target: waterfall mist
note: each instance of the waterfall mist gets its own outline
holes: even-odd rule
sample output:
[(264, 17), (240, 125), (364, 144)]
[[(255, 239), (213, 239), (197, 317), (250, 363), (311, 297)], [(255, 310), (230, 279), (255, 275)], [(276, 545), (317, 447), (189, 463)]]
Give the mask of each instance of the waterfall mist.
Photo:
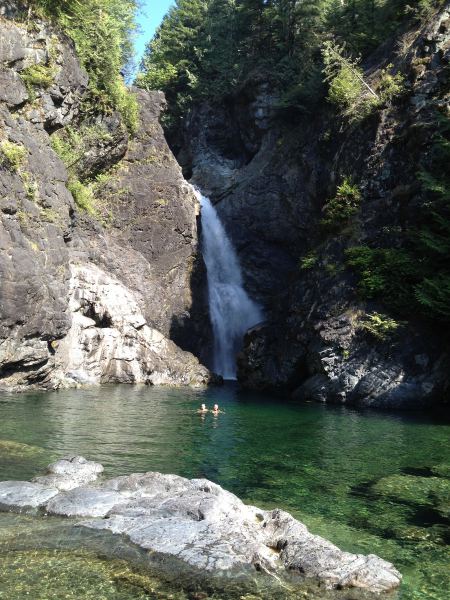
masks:
[(236, 379), (236, 356), (241, 348), (244, 334), (248, 329), (262, 320), (263, 316), (261, 309), (255, 302), (250, 299), (244, 288), (240, 266), (237, 254), (222, 224), (214, 207), (208, 198), (196, 191), (201, 205), (202, 239), (203, 257), (206, 265), (207, 273), (209, 308), (214, 337), (213, 370), (225, 379)]

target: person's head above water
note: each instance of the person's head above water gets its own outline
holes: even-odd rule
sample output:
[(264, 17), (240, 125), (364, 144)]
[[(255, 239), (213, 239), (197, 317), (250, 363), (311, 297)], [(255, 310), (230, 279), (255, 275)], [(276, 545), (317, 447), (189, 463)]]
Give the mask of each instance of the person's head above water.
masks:
[(219, 408), (218, 404), (214, 404), (213, 410), (216, 411), (220, 410), (219, 409)]
[(206, 409), (206, 405), (205, 404), (201, 404), (201, 409), (204, 410)]

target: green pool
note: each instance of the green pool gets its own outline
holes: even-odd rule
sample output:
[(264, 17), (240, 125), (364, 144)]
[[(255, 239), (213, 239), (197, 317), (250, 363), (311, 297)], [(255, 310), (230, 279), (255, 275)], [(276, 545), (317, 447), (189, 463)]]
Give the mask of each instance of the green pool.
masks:
[[(232, 385), (204, 391), (122, 386), (108, 386), (98, 389), (0, 396), (0, 479), (28, 479), (54, 459), (72, 452), (103, 463), (108, 476), (150, 470), (211, 479), (248, 501), (266, 508), (278, 506), (290, 511), (312, 530), (351, 552), (375, 553), (393, 562), (405, 576), (400, 596), (404, 600), (447, 600), (450, 587), (449, 523), (450, 511), (450, 421), (441, 415), (379, 413), (312, 404), (296, 405), (255, 394), (244, 393)], [(86, 548), (69, 548), (64, 542), (64, 525), (59, 528), (60, 549), (47, 547), (49, 524), (43, 519), (0, 514), (0, 600), (63, 600), (67, 598), (106, 600), (185, 597), (181, 592), (166, 589), (146, 575), (132, 570), (126, 563), (101, 560)], [(202, 401), (209, 405), (218, 402), (225, 414), (200, 416), (195, 411)]]

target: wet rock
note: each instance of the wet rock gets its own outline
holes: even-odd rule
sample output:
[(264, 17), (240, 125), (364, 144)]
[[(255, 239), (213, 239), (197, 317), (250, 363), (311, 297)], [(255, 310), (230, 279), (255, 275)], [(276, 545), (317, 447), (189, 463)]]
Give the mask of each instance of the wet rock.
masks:
[(58, 489), (44, 486), (37, 483), (33, 483), (21, 481), (5, 481), (0, 483), (0, 510), (4, 511), (21, 512), (32, 512), (41, 507), (51, 498), (58, 494)]
[[(151, 472), (120, 477), (63, 492), (44, 488), (37, 483), (7, 482), (0, 484), (1, 510), (13, 510), (30, 505), (30, 495), (34, 506), (42, 506), (46, 493), (53, 497), (44, 505), (47, 513), (65, 516), (83, 516), (92, 518), (79, 523), (80, 527), (101, 531), (106, 531), (129, 540), (145, 551), (148, 565), (158, 572), (166, 574), (176, 572), (205, 583), (237, 579), (243, 583), (253, 581), (255, 577), (266, 578), (275, 585), (286, 583), (296, 586), (305, 581), (315, 581), (329, 589), (362, 589), (374, 593), (388, 592), (400, 586), (401, 576), (393, 565), (374, 555), (363, 556), (344, 552), (323, 538), (311, 534), (305, 526), (287, 513), (279, 510), (265, 511), (244, 504), (240, 499), (210, 481), (203, 479), (187, 479), (177, 476)], [(49, 468), (76, 481), (78, 476), (93, 463), (74, 457), (69, 461), (60, 461)]]
[(56, 488), (61, 491), (66, 491), (86, 484), (96, 480), (101, 472), (103, 472), (103, 465), (90, 461), (78, 456), (74, 456), (61, 459), (47, 467), (47, 475), (35, 477), (32, 481), (42, 485)]
[(72, 489), (69, 491), (60, 493), (49, 501), (46, 505), (46, 511), (51, 514), (69, 517), (74, 516), (88, 516), (103, 517), (116, 505), (123, 501), (123, 497), (119, 494), (114, 492), (95, 488), (85, 487)]

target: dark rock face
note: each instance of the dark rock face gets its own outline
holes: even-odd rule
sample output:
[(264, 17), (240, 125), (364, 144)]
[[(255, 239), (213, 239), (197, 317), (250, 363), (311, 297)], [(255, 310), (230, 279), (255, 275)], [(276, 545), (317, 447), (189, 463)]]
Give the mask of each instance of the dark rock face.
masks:
[[(166, 103), (161, 92), (151, 92), (137, 91), (141, 113), (141, 125), (127, 152), (114, 178), (109, 194), (108, 208), (113, 216), (107, 232), (108, 239), (123, 248), (117, 259), (124, 278), (128, 277), (134, 286), (138, 285), (146, 304), (146, 313), (153, 324), (165, 334), (169, 334), (172, 320), (183, 316), (192, 304), (190, 293), (190, 281), (197, 250), (197, 218), (199, 211), (198, 203), (190, 187), (183, 178), (177, 162), (167, 146), (162, 129), (158, 121), (160, 113)], [(135, 255), (144, 258), (148, 268), (148, 274), (144, 281), (137, 278), (123, 253), (127, 249), (131, 249)], [(149, 279), (154, 281), (152, 288), (147, 287)]]
[(106, 171), (118, 163), (125, 155), (128, 149), (129, 136), (125, 126), (122, 122), (119, 114), (117, 112), (112, 114), (102, 114), (94, 118), (83, 120), (83, 125), (88, 126), (94, 126), (100, 129), (103, 133), (103, 135), (95, 139), (85, 141), (85, 151), (76, 164), (76, 171), (82, 179), (94, 176), (101, 172)]
[[(46, 61), (53, 32), (42, 24), (38, 31), (26, 36), (23, 28), (11, 22), (1, 20), (0, 55), (2, 80), (11, 84), (3, 90), (4, 104), (0, 104), (1, 143), (13, 143), (23, 155), (20, 165), (13, 166), (2, 151), (0, 170), (0, 199), (1, 213), (0, 242), (0, 307), (0, 370), (3, 381), (20, 378), (29, 383), (41, 383), (47, 380), (53, 366), (53, 358), (48, 346), (65, 335), (70, 325), (67, 305), (69, 274), (69, 257), (64, 238), (70, 226), (70, 214), (73, 210), (73, 200), (65, 185), (67, 181), (66, 170), (51, 148), (46, 128), (50, 123), (63, 122), (77, 111), (79, 100), (88, 80), (76, 63), (71, 46), (65, 47), (60, 57), (57, 76), (50, 90), (43, 90), (39, 110), (32, 104), (22, 105), (29, 95), (18, 74), (27, 66)], [(63, 102), (58, 101), (69, 81), (73, 86)]]
[[(420, 158), (431, 142), (428, 125), (436, 108), (448, 107), (449, 13), (446, 7), (420, 31), (407, 33), (407, 50), (399, 52), (390, 47), (373, 59), (366, 76), (376, 78), (388, 62), (395, 62), (407, 76), (407, 92), (398, 100), (357, 126), (344, 125), (325, 104), (290, 130), (270, 118), (274, 99), (260, 81), (248, 81), (248, 88), (228, 107), (197, 106), (187, 123), (180, 159), (196, 184), (212, 198), (238, 250), (248, 291), (265, 305), (267, 323), (249, 332), (238, 362), (240, 383), (247, 388), (291, 392), (299, 399), (350, 403), (367, 406), (411, 408), (442, 402), (450, 388), (448, 347), (435, 326), (413, 319), (389, 339), (380, 340), (360, 326), (367, 313), (387, 311), (381, 303), (360, 301), (356, 293), (356, 279), (345, 266), (344, 249), (350, 245), (398, 246), (399, 235), (416, 221), (420, 199), (417, 173)], [(319, 226), (325, 201), (332, 196), (344, 176), (354, 179), (362, 193), (361, 206), (352, 228), (331, 236)], [(298, 260), (314, 248), (318, 262), (302, 270)], [(238, 159), (223, 151), (228, 141), (239, 149)]]
[[(304, 152), (300, 154), (301, 166), (298, 154), (288, 157), (280, 152), (281, 133), (270, 127), (269, 117), (273, 109), (274, 98), (267, 92), (265, 84), (254, 82), (255, 91), (242, 89), (235, 106), (213, 108), (204, 104), (195, 110), (188, 121), (184, 147), (178, 157), (185, 169), (192, 172), (192, 182), (211, 198), (239, 253), (247, 288), (252, 296), (265, 301), (283, 286), (296, 264), (298, 255), (305, 246), (306, 240), (302, 239), (302, 232), (306, 235), (316, 212), (309, 195), (316, 193), (318, 175), (316, 157), (307, 152), (308, 140), (304, 141)], [(304, 190), (305, 197), (299, 195), (298, 190)]]
[[(2, 13), (12, 20), (0, 18), (0, 386), (21, 390), (31, 385), (51, 388), (82, 383), (135, 382), (204, 385), (211, 376), (192, 354), (180, 350), (170, 338), (181, 324), (197, 321), (199, 330), (208, 331), (208, 318), (202, 303), (194, 306), (191, 284), (197, 252), (197, 201), (166, 143), (158, 120), (164, 101), (162, 94), (139, 92), (141, 124), (136, 138), (130, 141), (118, 114), (85, 117), (79, 108), (89, 80), (77, 62), (72, 42), (46, 23), (36, 20), (30, 32), (11, 2)], [(77, 207), (67, 187), (68, 179), (66, 168), (51, 147), (50, 133), (69, 124), (77, 128), (80, 123), (100, 128), (108, 134), (89, 141), (75, 169), (86, 179), (115, 166), (101, 200), (101, 218), (94, 219)], [(25, 84), (26, 74), (36, 65), (46, 68), (52, 80)]]

